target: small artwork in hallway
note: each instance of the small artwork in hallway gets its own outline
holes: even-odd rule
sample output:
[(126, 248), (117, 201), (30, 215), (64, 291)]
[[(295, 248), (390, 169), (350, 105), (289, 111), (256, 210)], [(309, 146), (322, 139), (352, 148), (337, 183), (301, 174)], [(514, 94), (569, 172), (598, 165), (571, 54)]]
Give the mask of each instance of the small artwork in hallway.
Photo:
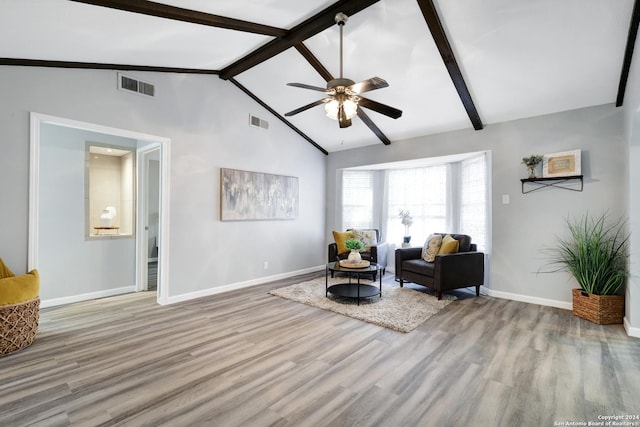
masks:
[(242, 220), (271, 220), (294, 219), (298, 216), (299, 189), (297, 177), (267, 174), (263, 173), (221, 168), (221, 220), (225, 221)]

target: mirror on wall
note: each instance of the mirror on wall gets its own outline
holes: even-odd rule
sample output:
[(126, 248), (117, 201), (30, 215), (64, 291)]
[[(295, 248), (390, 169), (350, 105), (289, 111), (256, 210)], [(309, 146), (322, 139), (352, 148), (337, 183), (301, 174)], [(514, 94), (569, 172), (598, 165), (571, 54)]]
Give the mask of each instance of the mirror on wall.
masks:
[(136, 154), (134, 150), (91, 142), (86, 142), (86, 149), (85, 194), (86, 234), (89, 238), (111, 238), (119, 236), (135, 236), (135, 226), (136, 190), (135, 176)]

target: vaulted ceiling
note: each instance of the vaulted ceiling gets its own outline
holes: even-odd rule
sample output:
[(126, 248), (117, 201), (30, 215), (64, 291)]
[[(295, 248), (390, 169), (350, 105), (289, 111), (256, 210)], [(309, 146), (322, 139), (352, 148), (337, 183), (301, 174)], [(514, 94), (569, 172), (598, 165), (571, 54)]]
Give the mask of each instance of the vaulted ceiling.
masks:
[[(340, 0), (167, 0), (156, 2), (137, 0), (1, 0), (0, 5), (0, 65), (44, 66), (211, 74), (211, 78), (225, 79), (273, 113), (269, 120), (281, 120), (324, 153), (466, 128), (481, 129), (494, 123), (596, 105), (623, 102), (624, 89), (640, 14), (635, 0)], [(321, 105), (287, 118), (285, 113), (324, 97), (321, 92), (286, 86), (290, 81), (325, 87), (328, 80), (339, 76), (339, 29), (334, 20), (337, 11), (346, 13), (350, 17), (344, 28), (344, 76), (357, 82), (376, 76), (385, 79), (390, 86), (366, 93), (366, 98), (403, 110), (401, 118), (393, 119), (367, 108), (359, 108), (352, 126), (340, 130), (337, 122), (326, 117)]]

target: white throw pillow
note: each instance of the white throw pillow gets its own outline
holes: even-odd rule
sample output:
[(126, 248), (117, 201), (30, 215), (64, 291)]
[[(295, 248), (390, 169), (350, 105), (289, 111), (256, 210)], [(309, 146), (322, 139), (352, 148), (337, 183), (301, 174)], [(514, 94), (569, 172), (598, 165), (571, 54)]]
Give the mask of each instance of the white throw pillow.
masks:
[(355, 238), (359, 240), (364, 244), (366, 252), (370, 252), (370, 247), (377, 245), (376, 234), (375, 230), (354, 230), (353, 231)]
[(442, 242), (443, 238), (440, 234), (431, 234), (426, 240), (422, 250), (422, 259), (428, 262), (432, 262), (435, 260), (435, 256), (439, 253), (440, 247), (442, 246)]

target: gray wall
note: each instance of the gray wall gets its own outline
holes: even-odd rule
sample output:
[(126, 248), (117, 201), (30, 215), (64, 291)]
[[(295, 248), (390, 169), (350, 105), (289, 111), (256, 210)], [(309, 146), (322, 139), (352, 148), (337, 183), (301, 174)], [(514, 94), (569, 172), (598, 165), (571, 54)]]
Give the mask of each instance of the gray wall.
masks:
[[(157, 98), (151, 99), (117, 90), (116, 71), (74, 70), (0, 66), (0, 92), (3, 100), (0, 104), (0, 179), (3, 201), (0, 210), (0, 254), (16, 273), (27, 270), (29, 143), (29, 111), (164, 137), (171, 139), (170, 204), (170, 225), (169, 296), (175, 296), (312, 268), (322, 264), (325, 256), (324, 211), (326, 156), (298, 136), (231, 84), (211, 76), (127, 72), (157, 85)], [(283, 221), (223, 222), (219, 220), (219, 171), (221, 167), (297, 176), (300, 184), (300, 211), (298, 220)], [(271, 121), (269, 130), (249, 126), (249, 113)], [(269, 270), (263, 269), (263, 261), (269, 261)]]
[(136, 140), (46, 124), (42, 124), (41, 131), (39, 183), (39, 217), (38, 268), (41, 278), (40, 296), (43, 301), (53, 299), (100, 292), (112, 289), (125, 288), (135, 289), (135, 236), (110, 239), (86, 239), (85, 200), (85, 141), (108, 144), (136, 149)]
[[(339, 226), (335, 204), (336, 171), (341, 168), (419, 158), (487, 150), (492, 152), (491, 194), (492, 226), (492, 252), (489, 256), (490, 264), (490, 281), (485, 285), (496, 295), (564, 306), (572, 301), (571, 289), (578, 285), (567, 273), (536, 274), (546, 263), (541, 250), (554, 243), (554, 236), (564, 234), (566, 217), (580, 215), (587, 211), (597, 213), (607, 210), (614, 215), (626, 215), (627, 195), (626, 168), (626, 150), (622, 135), (622, 111), (611, 104), (486, 126), (482, 131), (464, 130), (395, 142), (388, 146), (381, 145), (330, 154), (327, 171), (327, 215), (328, 221), (325, 238), (330, 241), (332, 231)], [(548, 189), (522, 195), (520, 178), (527, 178), (527, 170), (521, 163), (521, 159), (532, 154), (542, 154), (571, 150), (582, 149), (582, 172), (585, 176), (584, 192), (575, 192), (559, 189)], [(503, 194), (510, 195), (510, 204), (502, 205)], [(428, 236), (415, 236), (417, 243)]]

